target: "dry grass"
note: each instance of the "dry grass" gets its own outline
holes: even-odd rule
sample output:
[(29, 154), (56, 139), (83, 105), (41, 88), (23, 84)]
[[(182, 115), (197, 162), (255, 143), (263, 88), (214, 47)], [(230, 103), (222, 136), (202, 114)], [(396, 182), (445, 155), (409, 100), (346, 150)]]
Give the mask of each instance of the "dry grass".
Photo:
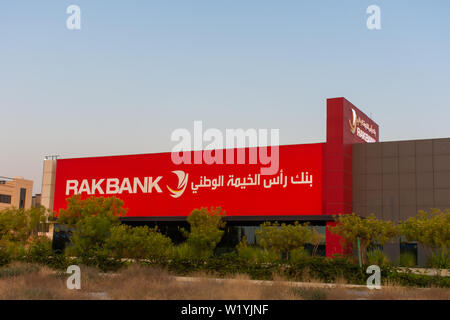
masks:
[(294, 287), (284, 279), (275, 276), (273, 282), (252, 282), (247, 275), (235, 275), (232, 280), (224, 280), (218, 281), (211, 275), (195, 274), (195, 278), (176, 278), (170, 275), (166, 270), (134, 265), (115, 274), (103, 274), (96, 269), (81, 266), (82, 276), (82, 290), (67, 290), (66, 285), (67, 275), (63, 273), (58, 273), (45, 267), (27, 264), (16, 263), (6, 267), (0, 268), (0, 299), (150, 299), (154, 300), (163, 299), (178, 299), (183, 300), (212, 299), (217, 300), (226, 299), (237, 300), (308, 299), (316, 300), (333, 299), (387, 299), (391, 300), (400, 299), (437, 299), (450, 300), (450, 289), (444, 289), (434, 288), (426, 289), (385, 286), (380, 290), (369, 290), (364, 288), (352, 289), (345, 287), (345, 280), (339, 280), (335, 288), (318, 288), (312, 287), (316, 279), (309, 279), (311, 284), (306, 283), (300, 287)]
[(113, 299), (178, 299), (182, 300), (187, 299), (191, 300), (204, 299), (208, 300), (233, 299), (241, 300), (242, 299), (256, 300), (263, 299), (293, 299), (297, 297), (288, 287), (284, 288), (263, 286), (249, 282), (248, 276), (244, 275), (238, 275), (233, 278), (233, 281), (217, 281), (209, 275), (202, 277), (197, 272), (195, 281), (180, 281), (169, 275), (167, 271), (159, 269), (145, 267), (134, 265), (120, 273), (114, 281), (109, 283), (105, 290)]

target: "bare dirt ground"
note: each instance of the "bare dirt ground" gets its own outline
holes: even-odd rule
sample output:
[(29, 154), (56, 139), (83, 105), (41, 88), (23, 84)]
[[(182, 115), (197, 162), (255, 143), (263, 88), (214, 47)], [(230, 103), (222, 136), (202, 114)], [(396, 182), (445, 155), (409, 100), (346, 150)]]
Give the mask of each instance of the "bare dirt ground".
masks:
[(429, 299), (450, 300), (450, 289), (432, 288), (410, 288), (391, 286), (383, 286), (381, 290), (369, 290), (363, 287), (349, 286), (342, 282), (332, 287), (328, 285), (314, 284), (314, 279), (309, 283), (291, 283), (280, 278), (270, 282), (252, 281), (246, 276), (238, 275), (230, 280), (217, 280), (208, 275), (195, 274), (194, 278), (174, 277), (165, 270), (134, 265), (113, 275), (104, 274), (93, 268), (81, 266), (81, 290), (69, 290), (66, 286), (68, 275), (64, 273), (58, 273), (48, 268), (29, 264), (15, 263), (0, 269), (0, 299), (58, 299), (134, 299), (169, 300), (173, 299), (188, 300), (208, 299), (219, 300), (225, 299), (236, 300), (246, 299), (251, 300), (323, 300), (386, 299), (391, 300), (406, 299), (425, 300)]

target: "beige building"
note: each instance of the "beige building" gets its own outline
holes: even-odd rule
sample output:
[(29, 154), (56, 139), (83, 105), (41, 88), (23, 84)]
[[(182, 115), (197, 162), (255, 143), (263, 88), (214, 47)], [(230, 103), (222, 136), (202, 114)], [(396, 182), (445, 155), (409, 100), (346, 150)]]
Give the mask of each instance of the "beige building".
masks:
[(26, 180), (21, 177), (8, 178), (4, 177), (0, 177), (0, 210), (12, 207), (23, 209), (27, 209), (31, 208), (32, 202), (33, 181), (29, 180)]
[(32, 198), (32, 207), (35, 208), (39, 207), (41, 206), (41, 202), (42, 196), (41, 194), (35, 194)]

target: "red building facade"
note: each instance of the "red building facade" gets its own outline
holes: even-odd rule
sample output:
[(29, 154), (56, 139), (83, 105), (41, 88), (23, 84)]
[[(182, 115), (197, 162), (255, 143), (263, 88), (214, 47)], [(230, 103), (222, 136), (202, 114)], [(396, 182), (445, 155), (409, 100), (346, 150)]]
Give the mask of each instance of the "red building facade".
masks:
[[(66, 199), (78, 193), (83, 199), (90, 196), (117, 197), (124, 201), (124, 205), (128, 210), (124, 221), (184, 221), (193, 209), (203, 207), (220, 207), (225, 210), (228, 221), (235, 221), (259, 223), (267, 220), (288, 221), (320, 221), (328, 226), (333, 224), (331, 215), (352, 213), (352, 145), (358, 143), (379, 142), (379, 126), (347, 100), (343, 98), (327, 99), (327, 139), (326, 143), (280, 146), (278, 172), (273, 175), (261, 175), (262, 164), (236, 164), (174, 164), (170, 153), (149, 154), (69, 159), (59, 159), (56, 163), (53, 210), (57, 212), (66, 206)], [(326, 255), (331, 256), (336, 253), (344, 253), (338, 238), (326, 229)], [(245, 152), (246, 161), (252, 152), (256, 152), (256, 148), (233, 149), (235, 161), (239, 152)], [(201, 156), (202, 151), (190, 152), (192, 157)]]

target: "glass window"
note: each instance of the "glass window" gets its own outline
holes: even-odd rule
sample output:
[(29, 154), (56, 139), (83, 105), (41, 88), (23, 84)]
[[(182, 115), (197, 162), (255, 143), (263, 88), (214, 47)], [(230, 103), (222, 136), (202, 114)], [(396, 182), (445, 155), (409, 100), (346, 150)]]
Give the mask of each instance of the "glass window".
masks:
[(25, 188), (21, 188), (20, 191), (20, 196), (19, 209), (24, 209), (25, 205), (26, 194), (26, 190)]
[(0, 203), (12, 204), (11, 203), (11, 196), (9, 195), (0, 194)]

